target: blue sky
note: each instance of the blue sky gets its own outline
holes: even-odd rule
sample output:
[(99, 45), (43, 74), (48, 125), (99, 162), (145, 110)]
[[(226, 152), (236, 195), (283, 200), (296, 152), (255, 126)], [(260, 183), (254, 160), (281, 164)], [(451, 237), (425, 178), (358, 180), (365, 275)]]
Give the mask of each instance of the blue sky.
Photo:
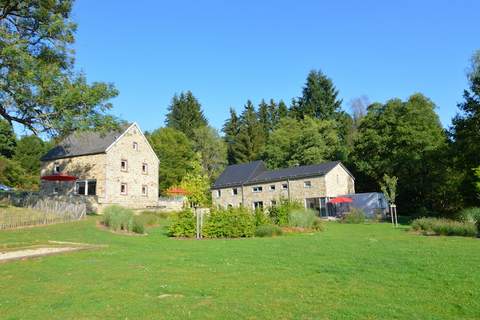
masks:
[(229, 106), (240, 112), (247, 99), (251, 99), (256, 105), (262, 98), (290, 101), (292, 97), (299, 96), (307, 74), (312, 69), (321, 69), (333, 80), (344, 101), (344, 109), (349, 110), (348, 101), (365, 94), (372, 101), (383, 102), (395, 96), (404, 99), (415, 92), (423, 93), (435, 102), (443, 125), (448, 127), (467, 84), (465, 75), (472, 53), (480, 47), (480, 1), (234, 1), (145, 1), (80, 0), (75, 4), (73, 18), (79, 25), (75, 47), (78, 69), (85, 72), (89, 81), (113, 82), (121, 93), (112, 101), (114, 105), (113, 113), (129, 121), (137, 121), (144, 130), (151, 130), (163, 125), (165, 113), (173, 95), (183, 90), (191, 90), (200, 101), (211, 124), (219, 129), (228, 116)]

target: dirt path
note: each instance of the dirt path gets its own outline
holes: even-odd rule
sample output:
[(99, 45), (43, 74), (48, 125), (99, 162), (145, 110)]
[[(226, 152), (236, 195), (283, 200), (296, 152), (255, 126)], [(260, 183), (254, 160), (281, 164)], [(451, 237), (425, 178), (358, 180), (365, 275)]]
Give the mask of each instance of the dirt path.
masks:
[(94, 246), (85, 244), (75, 243), (61, 242), (51, 241), (52, 243), (59, 244), (65, 244), (65, 246), (46, 247), (24, 248), (16, 250), (0, 251), (0, 263), (20, 259), (39, 257), (44, 256), (62, 253), (96, 248), (99, 247), (104, 247), (102, 246)]

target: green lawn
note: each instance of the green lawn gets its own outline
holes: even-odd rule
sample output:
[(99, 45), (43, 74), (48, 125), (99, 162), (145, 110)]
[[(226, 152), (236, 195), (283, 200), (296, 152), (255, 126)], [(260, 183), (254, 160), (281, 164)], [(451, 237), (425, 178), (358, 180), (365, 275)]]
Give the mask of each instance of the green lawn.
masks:
[(475, 319), (480, 318), (480, 240), (471, 238), (418, 236), (401, 229), (393, 230), (389, 224), (355, 225), (327, 224), (326, 231), (318, 234), (235, 240), (176, 240), (167, 238), (163, 228), (150, 228), (148, 236), (123, 236), (99, 230), (95, 227), (95, 217), (85, 221), (19, 230), (0, 232), (0, 248), (43, 243), (49, 240), (83, 242), (94, 244), (107, 244), (107, 248), (0, 264), (0, 319), (7, 319)]

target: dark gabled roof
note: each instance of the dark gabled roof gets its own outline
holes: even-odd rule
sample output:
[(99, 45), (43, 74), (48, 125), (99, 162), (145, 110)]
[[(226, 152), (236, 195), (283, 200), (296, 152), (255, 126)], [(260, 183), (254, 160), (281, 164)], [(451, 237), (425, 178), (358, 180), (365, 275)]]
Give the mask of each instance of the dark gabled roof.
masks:
[[(225, 170), (215, 182), (212, 189), (245, 185), (249, 185), (259, 183), (265, 183), (282, 180), (316, 176), (323, 176), (339, 164), (343, 166), (340, 161), (329, 162), (313, 165), (300, 166), (275, 170), (267, 170), (263, 162), (261, 161), (250, 162), (252, 163), (228, 166)], [(346, 171), (351, 175), (350, 172)]]
[(250, 179), (259, 174), (267, 170), (263, 161), (256, 161), (248, 163), (232, 165), (228, 166), (217, 179), (213, 185), (213, 188), (218, 188), (234, 186), (239, 186), (245, 183)]
[(339, 161), (334, 161), (320, 164), (312, 165), (300, 166), (288, 168), (269, 171), (266, 171), (249, 180), (248, 182), (249, 184), (258, 183), (262, 183), (271, 181), (275, 181), (289, 179), (293, 179), (312, 176), (321, 176), (327, 173), (340, 163)]
[(108, 147), (114, 143), (125, 131), (131, 125), (124, 125), (119, 130), (107, 132), (94, 132), (92, 131), (76, 132), (68, 136), (57, 145), (46, 153), (41, 159), (41, 161), (46, 161), (77, 156), (104, 153)]

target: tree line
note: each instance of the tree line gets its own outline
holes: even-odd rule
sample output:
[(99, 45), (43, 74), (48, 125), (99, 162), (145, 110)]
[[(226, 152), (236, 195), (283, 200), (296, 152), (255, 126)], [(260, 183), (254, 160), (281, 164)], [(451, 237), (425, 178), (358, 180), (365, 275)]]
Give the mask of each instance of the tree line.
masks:
[[(414, 93), (406, 99), (393, 98), (383, 103), (370, 103), (366, 97), (360, 97), (350, 102), (351, 112), (347, 112), (332, 79), (319, 70), (314, 70), (309, 73), (299, 95), (287, 103), (270, 99), (263, 100), (256, 106), (248, 99), (239, 114), (232, 108), (221, 130), (222, 135), (208, 123), (200, 103), (190, 91), (182, 92), (172, 98), (164, 125), (146, 135), (160, 159), (160, 192), (165, 195), (172, 186), (179, 186), (189, 191), (191, 201), (197, 203), (209, 203), (209, 187), (226, 165), (263, 159), (271, 169), (276, 168), (310, 164), (340, 159), (356, 176), (356, 192), (379, 191), (385, 176), (398, 179), (398, 208), (404, 214), (452, 215), (462, 207), (479, 206), (480, 180), (480, 51), (473, 56), (467, 77), (469, 85), (465, 90), (456, 115), (448, 129), (442, 127), (433, 101), (420, 93)], [(37, 137), (52, 137), (56, 141), (76, 130), (109, 130), (118, 127), (121, 120), (108, 113), (112, 106), (108, 101), (119, 93), (112, 84), (100, 82), (89, 84), (84, 73), (75, 72), (73, 46), (76, 25), (71, 18), (72, 1), (64, 0), (47, 1), (5, 2), (0, 5), (0, 183), (27, 189), (38, 188), (39, 158), (52, 144)], [(34, 133), (17, 139), (12, 128), (15, 123)]]

